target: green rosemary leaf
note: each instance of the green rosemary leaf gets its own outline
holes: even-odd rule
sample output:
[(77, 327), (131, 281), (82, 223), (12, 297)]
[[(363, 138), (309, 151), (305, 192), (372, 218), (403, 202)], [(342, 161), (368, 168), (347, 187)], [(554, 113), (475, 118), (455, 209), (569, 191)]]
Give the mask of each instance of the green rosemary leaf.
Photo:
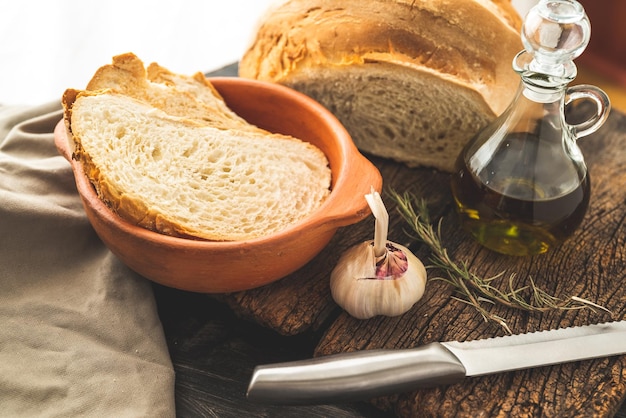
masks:
[(442, 243), (441, 236), (441, 228), (443, 219), (440, 219), (435, 230), (431, 222), (426, 201), (408, 193), (401, 195), (391, 189), (391, 197), (396, 202), (399, 213), (408, 224), (413, 232), (410, 236), (426, 244), (431, 250), (431, 261), (434, 267), (444, 272), (447, 277), (438, 277), (433, 280), (440, 280), (452, 286), (456, 293), (453, 299), (474, 307), (486, 321), (491, 321), (501, 326), (508, 333), (512, 333), (504, 318), (490, 312), (483, 307), (484, 303), (532, 312), (545, 312), (549, 310), (570, 310), (587, 308), (595, 312), (595, 308), (611, 313), (608, 309), (582, 298), (574, 296), (564, 300), (550, 294), (539, 288), (531, 277), (529, 285), (516, 288), (514, 283), (515, 273), (508, 275), (508, 290), (502, 291), (491, 284), (504, 276), (506, 272), (502, 272), (487, 278), (482, 278), (469, 270), (467, 263), (453, 261)]

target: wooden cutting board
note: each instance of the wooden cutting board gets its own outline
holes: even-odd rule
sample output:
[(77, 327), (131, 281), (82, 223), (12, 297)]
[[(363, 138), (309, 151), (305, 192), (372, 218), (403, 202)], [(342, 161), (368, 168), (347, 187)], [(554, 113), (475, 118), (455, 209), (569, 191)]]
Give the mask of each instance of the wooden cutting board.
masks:
[[(482, 248), (461, 230), (454, 214), (447, 174), (427, 169), (411, 169), (388, 160), (371, 157), (383, 175), (384, 187), (401, 193), (408, 190), (428, 200), (431, 217), (435, 222), (442, 218), (442, 242), (455, 260), (467, 262), (473, 273), (488, 277), (504, 271), (515, 274), (515, 286), (521, 287), (533, 279), (539, 287), (558, 297), (579, 296), (608, 308), (613, 315), (588, 310), (556, 311), (540, 314), (492, 306), (487, 308), (505, 318), (513, 333), (529, 332), (626, 318), (626, 116), (614, 111), (605, 125), (596, 133), (579, 141), (590, 171), (592, 186), (591, 206), (581, 227), (564, 245), (544, 255), (521, 258), (500, 255)], [(303, 269), (276, 283), (262, 288), (220, 297), (240, 315), (286, 335), (315, 331), (323, 333), (314, 355), (378, 348), (410, 348), (434, 341), (469, 340), (505, 335), (501, 327), (485, 321), (475, 309), (457, 301), (450, 287), (441, 281), (429, 281), (423, 298), (408, 313), (396, 318), (379, 317), (369, 320), (357, 320), (342, 312), (332, 301), (328, 284), (330, 272), (343, 250), (373, 236), (373, 217), (356, 225), (341, 229), (323, 252)], [(377, 407), (405, 416), (612, 416), (626, 397), (626, 356), (586, 361), (477, 378), (468, 378), (462, 383), (371, 400)], [(391, 198), (383, 197), (390, 213), (390, 240), (407, 245), (428, 265), (430, 250), (406, 235), (407, 226), (396, 211)], [(430, 269), (430, 279), (443, 273)], [(498, 283), (498, 287), (505, 289), (508, 283)]]

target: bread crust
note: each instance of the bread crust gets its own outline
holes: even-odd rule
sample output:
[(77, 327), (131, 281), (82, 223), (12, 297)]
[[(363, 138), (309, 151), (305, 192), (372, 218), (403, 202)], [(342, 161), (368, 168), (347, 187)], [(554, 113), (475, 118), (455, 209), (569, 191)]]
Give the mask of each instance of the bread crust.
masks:
[(113, 57), (112, 63), (98, 68), (86, 87), (86, 91), (97, 91), (108, 90), (144, 101), (161, 110), (173, 115), (183, 117), (223, 129), (244, 129), (250, 131), (263, 131), (248, 123), (229, 109), (217, 91), (200, 72), (190, 76), (180, 75), (172, 72), (156, 63), (152, 63), (145, 67), (143, 62), (133, 53), (125, 53)]
[(308, 67), (365, 64), (369, 61), (394, 63), (427, 71), (453, 78), (458, 82), (465, 83), (480, 92), (495, 114), (502, 112), (511, 99), (510, 87), (520, 82), (517, 75), (510, 70), (513, 57), (522, 47), (519, 33), (520, 19), (507, 1), (492, 2), (487, 0), (430, 0), (418, 2), (405, 0), (292, 0), (283, 4), (264, 17), (253, 42), (242, 58), (240, 64), (240, 76), (245, 77), (280, 82), (291, 74)]

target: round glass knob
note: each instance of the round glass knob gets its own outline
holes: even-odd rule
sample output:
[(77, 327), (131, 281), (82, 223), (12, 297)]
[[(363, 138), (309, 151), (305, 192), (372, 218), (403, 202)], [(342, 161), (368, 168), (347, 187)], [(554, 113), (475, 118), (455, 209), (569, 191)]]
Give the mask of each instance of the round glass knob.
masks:
[(521, 35), (526, 51), (535, 58), (530, 65), (531, 70), (549, 75), (561, 76), (566, 70), (566, 65), (579, 56), (587, 46), (590, 38), (591, 29), (589, 20), (581, 4), (573, 0), (542, 0), (528, 12), (523, 26)]

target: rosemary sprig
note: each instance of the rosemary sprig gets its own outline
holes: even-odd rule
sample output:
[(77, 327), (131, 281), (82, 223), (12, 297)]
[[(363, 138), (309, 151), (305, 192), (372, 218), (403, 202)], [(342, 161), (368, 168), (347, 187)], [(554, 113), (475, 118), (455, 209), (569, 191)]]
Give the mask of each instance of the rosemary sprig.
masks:
[[(466, 263), (453, 261), (444, 247), (441, 238), (441, 218), (435, 231), (431, 223), (426, 202), (407, 192), (401, 195), (392, 190), (390, 194), (397, 204), (398, 210), (404, 219), (416, 234), (418, 239), (427, 245), (432, 251), (431, 259), (433, 266), (445, 272), (447, 276), (435, 278), (450, 284), (460, 296), (455, 299), (474, 307), (486, 321), (493, 321), (501, 326), (507, 333), (512, 333), (505, 320), (484, 307), (485, 303), (492, 305), (498, 304), (511, 308), (534, 312), (543, 312), (555, 309), (562, 310), (570, 310), (587, 308), (595, 311), (596, 308), (610, 313), (606, 308), (585, 299), (574, 296), (564, 299), (551, 295), (539, 288), (531, 278), (529, 285), (515, 289), (514, 282), (515, 273), (508, 275), (508, 289), (503, 291), (491, 284), (496, 279), (503, 277), (505, 272), (500, 273), (493, 277), (483, 278), (470, 271)], [(525, 297), (526, 293), (530, 293), (530, 297)]]

